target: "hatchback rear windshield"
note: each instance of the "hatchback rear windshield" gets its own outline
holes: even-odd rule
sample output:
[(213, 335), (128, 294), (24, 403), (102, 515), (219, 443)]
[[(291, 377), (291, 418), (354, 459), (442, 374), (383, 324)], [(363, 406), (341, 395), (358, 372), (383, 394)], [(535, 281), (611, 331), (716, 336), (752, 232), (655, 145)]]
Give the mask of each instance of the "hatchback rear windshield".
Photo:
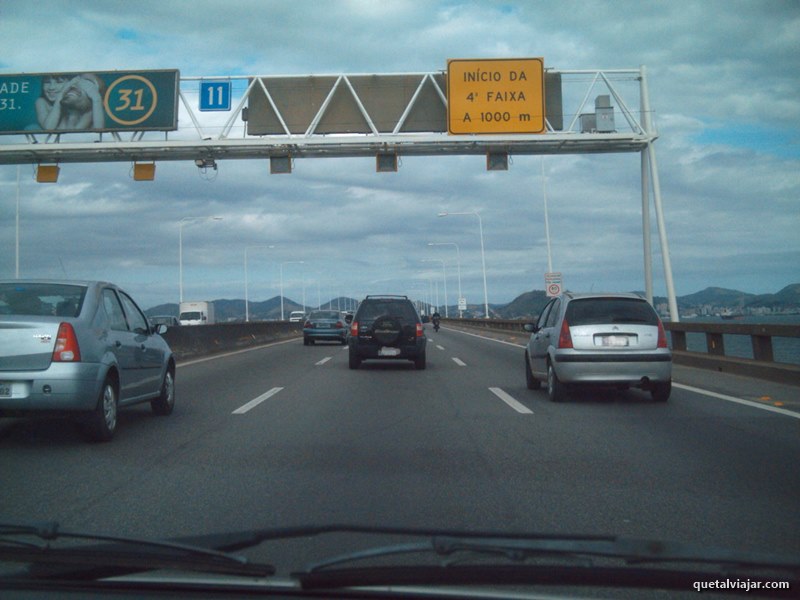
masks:
[(657, 325), (658, 318), (654, 310), (646, 300), (619, 298), (588, 298), (572, 300), (568, 305), (565, 317), (570, 326), (617, 323)]
[(77, 317), (80, 312), (87, 288), (84, 286), (61, 284), (31, 283), (0, 283), (0, 314), (28, 316), (46, 316)]
[(417, 321), (417, 313), (413, 306), (409, 301), (401, 300), (371, 300), (364, 302), (360, 308), (358, 314), (358, 320), (362, 321), (372, 321), (382, 316), (390, 316), (399, 317), (407, 321)]

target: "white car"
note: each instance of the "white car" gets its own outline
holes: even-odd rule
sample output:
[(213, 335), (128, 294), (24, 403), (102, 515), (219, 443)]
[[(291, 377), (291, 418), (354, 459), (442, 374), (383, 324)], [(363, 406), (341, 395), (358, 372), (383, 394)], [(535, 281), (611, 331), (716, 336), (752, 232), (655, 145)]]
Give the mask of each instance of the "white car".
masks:
[(289, 322), (304, 322), (305, 318), (305, 311), (292, 311), (289, 315)]

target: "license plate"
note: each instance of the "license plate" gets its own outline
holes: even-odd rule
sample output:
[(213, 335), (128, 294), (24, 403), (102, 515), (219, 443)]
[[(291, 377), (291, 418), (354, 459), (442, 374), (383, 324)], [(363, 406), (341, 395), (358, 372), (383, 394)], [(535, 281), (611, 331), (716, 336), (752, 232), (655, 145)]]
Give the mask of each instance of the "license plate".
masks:
[(12, 394), (12, 388), (11, 383), (4, 383), (0, 382), (0, 398), (11, 398)]
[(628, 337), (624, 336), (605, 336), (601, 338), (602, 340), (602, 346), (615, 347), (623, 347), (629, 345), (629, 341)]
[(383, 347), (379, 349), (378, 355), (384, 357), (388, 357), (397, 356), (401, 353), (399, 348)]

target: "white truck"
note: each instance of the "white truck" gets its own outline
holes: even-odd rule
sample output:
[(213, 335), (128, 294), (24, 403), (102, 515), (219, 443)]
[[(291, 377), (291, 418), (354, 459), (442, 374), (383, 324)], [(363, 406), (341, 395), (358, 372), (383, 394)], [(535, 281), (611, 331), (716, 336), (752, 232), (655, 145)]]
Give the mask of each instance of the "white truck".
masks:
[(204, 325), (215, 323), (214, 308), (213, 302), (196, 301), (194, 302), (181, 302), (179, 308), (179, 321), (181, 326)]

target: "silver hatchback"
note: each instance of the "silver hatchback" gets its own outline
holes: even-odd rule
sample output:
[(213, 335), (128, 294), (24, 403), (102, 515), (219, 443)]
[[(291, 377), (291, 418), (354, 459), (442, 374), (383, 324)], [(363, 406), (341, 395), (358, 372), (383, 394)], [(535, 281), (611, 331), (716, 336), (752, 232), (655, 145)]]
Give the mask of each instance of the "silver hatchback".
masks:
[(106, 282), (34, 280), (0, 280), (0, 417), (46, 415), (77, 417), (90, 440), (109, 441), (117, 429), (117, 412), (119, 408), (149, 401), (155, 415), (168, 415), (173, 411), (175, 396), (175, 360), (169, 346), (159, 334), (167, 329), (162, 325), (154, 328), (130, 296), (115, 285)]
[(570, 387), (579, 385), (624, 388), (635, 387), (650, 391), (654, 400), (661, 402), (667, 401), (671, 391), (672, 358), (663, 324), (654, 309), (646, 300), (635, 294), (579, 294), (567, 293), (550, 301), (543, 310), (535, 324), (529, 323), (523, 327), (532, 334), (525, 349), (526, 384), (529, 389), (538, 389), (545, 381), (549, 398), (556, 402), (564, 399)]

